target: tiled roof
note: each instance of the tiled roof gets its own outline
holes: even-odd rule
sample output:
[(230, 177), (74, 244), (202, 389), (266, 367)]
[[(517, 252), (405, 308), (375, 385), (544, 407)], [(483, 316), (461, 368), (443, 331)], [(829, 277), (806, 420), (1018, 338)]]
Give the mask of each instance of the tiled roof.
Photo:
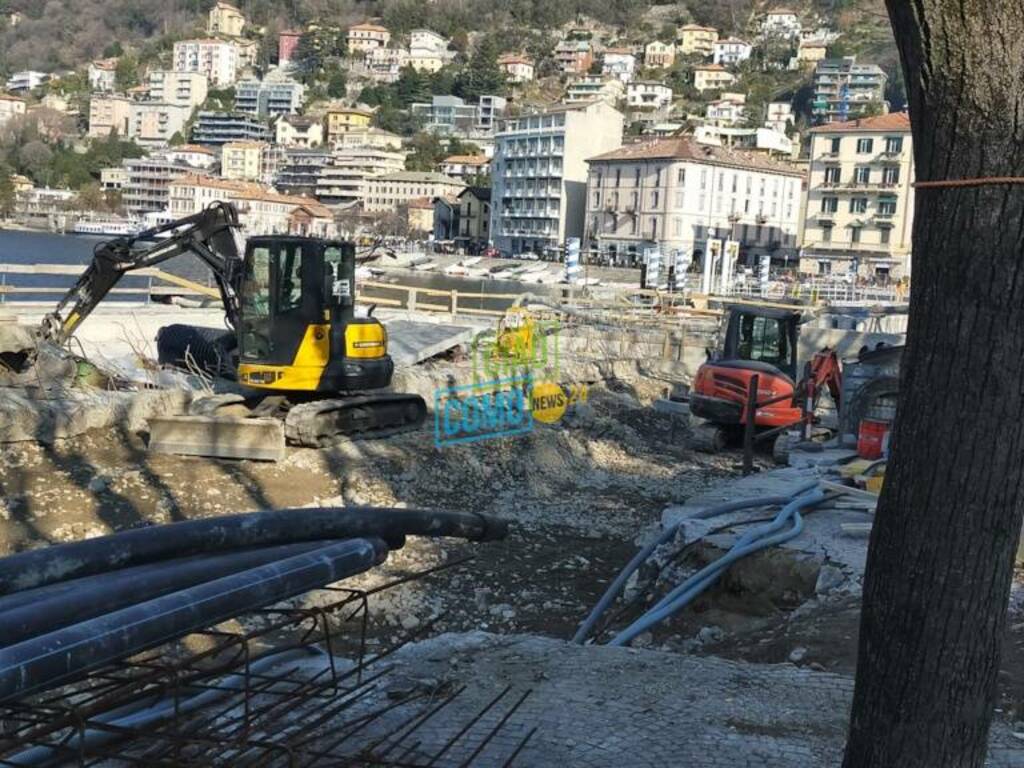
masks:
[(389, 182), (410, 182), (435, 183), (459, 185), (461, 182), (439, 173), (427, 172), (404, 171), (374, 177), (372, 181)]
[(713, 64), (705, 64), (694, 67), (695, 70), (705, 71), (728, 72), (722, 65), (711, 63)]
[(332, 218), (331, 210), (314, 199), (301, 196), (279, 194), (256, 183), (222, 179), (194, 174), (190, 174), (175, 180), (172, 184), (178, 186), (184, 185), (199, 186), (233, 192), (241, 199), (252, 200), (289, 205), (306, 208), (312, 215), (319, 217)]
[(526, 64), (533, 65), (533, 61), (525, 55), (508, 53), (499, 57), (497, 61), (498, 64)]
[(485, 155), (454, 155), (444, 159), (442, 162), (445, 164), (482, 165), (486, 165), (490, 161)]
[(717, 32), (717, 29), (712, 27), (708, 27), (696, 24), (688, 24), (679, 28), (679, 31), (702, 31)]
[(376, 25), (371, 23), (364, 23), (358, 24), (349, 27), (349, 31), (356, 30), (360, 30), (380, 32), (390, 32), (387, 28), (380, 25)]
[(744, 151), (726, 147), (701, 144), (692, 136), (683, 136), (639, 142), (622, 146), (615, 150), (588, 159), (588, 162), (652, 160), (662, 159), (669, 160), (685, 160), (694, 162), (770, 172), (802, 177), (804, 173), (789, 165), (772, 160), (762, 153)]
[(872, 117), (862, 118), (850, 121), (830, 123), (812, 128), (810, 133), (854, 132), (891, 131), (900, 131), (909, 132), (911, 128), (908, 112), (897, 112)]
[(747, 42), (737, 38), (725, 38), (727, 39), (722, 39), (715, 42), (714, 45), (723, 45), (732, 44), (749, 45)]

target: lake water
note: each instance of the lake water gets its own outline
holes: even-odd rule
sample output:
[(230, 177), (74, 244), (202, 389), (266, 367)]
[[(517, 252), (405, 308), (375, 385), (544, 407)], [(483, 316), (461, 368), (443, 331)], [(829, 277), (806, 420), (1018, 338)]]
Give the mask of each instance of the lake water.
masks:
[[(91, 260), (94, 248), (109, 238), (0, 230), (0, 283), (25, 288), (41, 287), (65, 290), (74, 283), (75, 277), (60, 275), (21, 275), (3, 271), (2, 264), (29, 265), (43, 264), (87, 266)], [(531, 293), (557, 296), (558, 286), (542, 285), (525, 285), (519, 282), (451, 277), (439, 272), (387, 271), (385, 276), (374, 278), (374, 282), (393, 282), (403, 285), (447, 291), (456, 290), (466, 293), (509, 294)], [(213, 285), (211, 273), (205, 265), (194, 256), (184, 255), (165, 262), (158, 268), (206, 285)], [(111, 294), (106, 301), (145, 301), (148, 279), (128, 275), (116, 287), (140, 289), (138, 293)], [(460, 298), (459, 305), (466, 308), (502, 309), (510, 303), (506, 300)], [(41, 293), (19, 293), (16, 298), (20, 301), (52, 301), (56, 304), (62, 295), (56, 292)], [(404, 298), (404, 292), (373, 288), (366, 293), (387, 298)], [(444, 297), (422, 297), (418, 301), (432, 303), (445, 303)], [(13, 301), (15, 297), (7, 296), (6, 300)]]

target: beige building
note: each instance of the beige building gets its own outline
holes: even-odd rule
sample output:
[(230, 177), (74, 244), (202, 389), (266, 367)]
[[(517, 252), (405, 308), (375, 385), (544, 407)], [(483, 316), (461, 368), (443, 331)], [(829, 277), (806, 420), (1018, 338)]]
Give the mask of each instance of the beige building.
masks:
[(316, 195), (319, 200), (330, 205), (346, 206), (361, 202), (365, 199), (367, 192), (367, 180), (374, 177), (401, 172), (405, 167), (405, 154), (392, 149), (361, 145), (343, 148), (337, 147), (332, 151), (329, 164), (324, 166), (319, 172), (316, 183)]
[(347, 33), (347, 44), (349, 53), (368, 52), (374, 49), (387, 47), (391, 39), (391, 35), (388, 29), (382, 26), (368, 23), (351, 26)]
[(236, 81), (239, 67), (237, 48), (234, 43), (214, 38), (178, 41), (173, 46), (173, 70), (177, 72), (196, 72), (206, 75), (211, 86), (222, 87), (231, 85)]
[(221, 167), (221, 176), (226, 179), (246, 181), (262, 181), (264, 174), (263, 158), (268, 145), (263, 142), (229, 142), (222, 146)]
[(234, 37), (241, 37), (246, 21), (241, 11), (232, 4), (218, 0), (209, 13), (207, 31), (211, 35), (224, 35)]
[(722, 66), (718, 64), (706, 64), (694, 68), (694, 85), (696, 89), (702, 92), (708, 90), (720, 90), (732, 84), (736, 81), (736, 77)]
[(336, 234), (333, 215), (327, 207), (312, 198), (279, 194), (263, 186), (249, 182), (221, 179), (192, 174), (173, 180), (169, 188), (169, 213), (176, 219), (199, 212), (218, 200), (234, 203), (238, 209), (240, 221), (246, 235), (288, 234), (329, 238)]
[(168, 70), (154, 70), (149, 72), (148, 79), (148, 96), (150, 100), (192, 108), (198, 107), (206, 101), (209, 82), (206, 75), (198, 72), (183, 72)]
[(123, 167), (117, 166), (100, 169), (100, 184), (102, 189), (106, 191), (120, 191), (128, 182), (128, 173)]
[(467, 187), (457, 198), (458, 213), (457, 220), (458, 228), (454, 238), (456, 242), (472, 250), (476, 250), (487, 246), (490, 240), (490, 212), (491, 190), (487, 187)]
[(907, 112), (889, 114), (821, 126), (811, 130), (809, 180), (804, 223), (801, 271), (814, 274), (844, 273), (852, 271), (855, 265), (860, 275), (901, 277), (910, 273), (911, 238), (914, 209), (914, 171), (911, 129)]
[(402, 137), (379, 128), (373, 127), (356, 129), (334, 135), (329, 142), (332, 148), (339, 149), (366, 147), (379, 149), (396, 150), (402, 149)]
[(741, 262), (751, 264), (757, 257), (767, 254), (780, 263), (796, 260), (803, 172), (790, 165), (776, 162), (762, 154), (700, 144), (691, 135), (630, 144), (590, 159), (587, 192), (587, 235), (584, 248), (617, 264), (638, 265), (646, 248), (657, 248), (665, 255), (677, 250), (691, 254), (696, 263), (704, 255), (708, 238), (738, 240)]
[(383, 212), (394, 211), (401, 205), (406, 205), (412, 200), (425, 197), (432, 199), (436, 197), (457, 195), (467, 185), (456, 180), (438, 173), (403, 171), (367, 179), (364, 207), (367, 212)]
[(812, 39), (801, 41), (798, 48), (796, 59), (798, 63), (815, 63), (827, 58), (827, 43), (823, 40)]
[(452, 178), (464, 180), (474, 177), (484, 176), (490, 173), (490, 159), (484, 155), (455, 155), (445, 158), (439, 165), (439, 172)]
[(90, 108), (88, 136), (94, 138), (102, 138), (114, 133), (127, 138), (130, 132), (133, 101), (127, 97), (119, 96), (95, 96), (90, 101)]
[(434, 206), (432, 198), (426, 197), (410, 200), (407, 204), (407, 221), (409, 229), (413, 232), (421, 234), (430, 233), (433, 229), (433, 220)]
[(648, 68), (670, 68), (675, 64), (676, 46), (672, 44), (668, 44), (658, 41), (654, 41), (646, 45), (644, 52), (644, 66)]
[(506, 75), (509, 81), (513, 83), (522, 83), (532, 81), (535, 76), (535, 66), (533, 60), (522, 54), (509, 53), (503, 55), (498, 58), (498, 66)]
[(277, 120), (276, 129), (276, 144), (287, 147), (308, 148), (321, 146), (324, 142), (323, 122), (314, 118), (295, 115), (284, 115)]
[(613, 105), (625, 97), (626, 87), (621, 80), (613, 76), (585, 74), (577, 77), (569, 83), (563, 101), (568, 104), (577, 103), (587, 103), (600, 100)]
[(186, 123), (192, 112), (191, 107), (155, 102), (131, 103), (129, 136), (142, 146), (166, 146), (176, 134), (183, 136)]
[(24, 115), (26, 112), (26, 102), (20, 98), (0, 93), (0, 126), (4, 125), (7, 121), (19, 115)]
[(324, 119), (326, 128), (326, 136), (328, 143), (334, 144), (341, 135), (352, 131), (368, 129), (371, 125), (373, 113), (362, 109), (337, 105), (333, 105), (326, 110)]
[(712, 56), (714, 43), (718, 40), (718, 33), (717, 29), (694, 24), (690, 24), (679, 27), (677, 41), (677, 52), (689, 55), (697, 55), (708, 57)]

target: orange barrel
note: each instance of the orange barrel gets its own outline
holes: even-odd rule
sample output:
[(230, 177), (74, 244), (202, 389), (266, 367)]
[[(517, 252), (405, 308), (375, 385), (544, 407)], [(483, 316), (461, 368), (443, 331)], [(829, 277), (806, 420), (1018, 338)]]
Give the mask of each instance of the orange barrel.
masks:
[(883, 454), (883, 445), (890, 428), (890, 422), (867, 419), (860, 421), (857, 448), (858, 455), (862, 458), (872, 460), (881, 458)]

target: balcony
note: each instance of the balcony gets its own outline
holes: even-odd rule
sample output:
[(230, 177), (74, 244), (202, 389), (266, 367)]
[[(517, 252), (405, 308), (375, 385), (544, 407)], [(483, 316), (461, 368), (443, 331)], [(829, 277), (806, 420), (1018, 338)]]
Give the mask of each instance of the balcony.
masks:
[(902, 151), (882, 151), (874, 160), (874, 162), (888, 164), (901, 162)]

